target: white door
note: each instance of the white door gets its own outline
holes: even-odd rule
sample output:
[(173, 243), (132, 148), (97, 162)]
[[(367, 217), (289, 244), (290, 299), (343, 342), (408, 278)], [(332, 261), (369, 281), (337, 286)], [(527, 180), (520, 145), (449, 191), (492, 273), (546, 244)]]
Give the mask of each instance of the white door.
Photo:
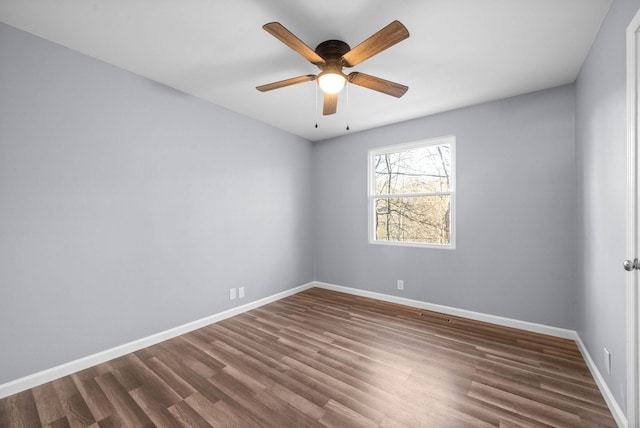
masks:
[(637, 260), (640, 258), (638, 233), (640, 229), (638, 214), (638, 204), (640, 187), (638, 181), (638, 137), (640, 133), (639, 125), (640, 103), (640, 11), (634, 18), (627, 29), (627, 219), (626, 223), (627, 233), (626, 259), (624, 263), (624, 268), (629, 271), (626, 282), (627, 306), (627, 381), (628, 385), (627, 396), (627, 416), (629, 428), (640, 428), (639, 406), (640, 394), (639, 388), (640, 380), (640, 361), (638, 357), (638, 352), (640, 325), (638, 314), (640, 304), (638, 286), (640, 264)]

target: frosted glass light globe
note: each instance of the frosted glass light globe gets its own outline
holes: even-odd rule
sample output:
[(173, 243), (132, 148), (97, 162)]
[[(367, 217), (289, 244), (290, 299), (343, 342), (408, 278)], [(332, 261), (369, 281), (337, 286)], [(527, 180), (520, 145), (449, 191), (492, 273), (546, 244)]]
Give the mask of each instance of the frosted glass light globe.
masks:
[(327, 72), (325, 73), (321, 73), (318, 78), (318, 83), (323, 92), (330, 94), (335, 94), (341, 91), (344, 87), (346, 83), (346, 79), (344, 75), (332, 72)]

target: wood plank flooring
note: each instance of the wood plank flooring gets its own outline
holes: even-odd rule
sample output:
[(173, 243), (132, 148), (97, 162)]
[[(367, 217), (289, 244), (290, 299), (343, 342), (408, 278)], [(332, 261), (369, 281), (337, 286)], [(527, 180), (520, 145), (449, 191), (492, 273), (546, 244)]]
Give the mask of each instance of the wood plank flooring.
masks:
[(148, 348), (0, 400), (0, 426), (5, 427), (272, 427), (315, 427), (616, 427), (615, 423), (574, 342), (453, 317), (440, 315), (402, 306), (315, 288)]

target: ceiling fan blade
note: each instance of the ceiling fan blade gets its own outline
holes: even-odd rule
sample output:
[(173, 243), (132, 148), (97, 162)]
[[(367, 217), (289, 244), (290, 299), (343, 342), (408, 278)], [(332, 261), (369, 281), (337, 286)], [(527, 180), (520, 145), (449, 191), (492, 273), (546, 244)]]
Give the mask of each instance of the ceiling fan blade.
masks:
[(338, 93), (333, 94), (325, 93), (324, 92), (323, 111), (323, 115), (328, 115), (335, 114), (337, 110)]
[(391, 23), (376, 33), (342, 56), (342, 64), (347, 67), (352, 67), (379, 53), (409, 37), (409, 33), (406, 27), (396, 20)]
[(263, 29), (268, 32), (309, 61), (314, 64), (319, 64), (324, 63), (324, 59), (287, 29), (278, 22), (273, 22), (263, 25)]
[(306, 82), (316, 80), (316, 75), (305, 75), (301, 76), (292, 78), (263, 85), (255, 87), (258, 91), (264, 92), (284, 87)]
[(347, 79), (350, 83), (386, 94), (399, 98), (403, 96), (409, 88), (407, 86), (363, 73), (353, 72), (348, 75)]

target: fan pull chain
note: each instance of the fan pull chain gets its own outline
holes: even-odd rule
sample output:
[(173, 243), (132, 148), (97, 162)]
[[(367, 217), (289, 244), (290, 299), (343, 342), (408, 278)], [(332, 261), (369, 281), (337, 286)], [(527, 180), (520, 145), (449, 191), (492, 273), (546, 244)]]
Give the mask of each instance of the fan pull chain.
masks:
[(346, 108), (347, 112), (346, 111), (347, 121), (346, 130), (348, 131), (350, 130), (349, 123), (350, 112), (349, 105), (349, 86), (347, 83), (346, 88), (346, 92), (347, 104)]
[(315, 87), (315, 127), (317, 130), (318, 126), (318, 85), (314, 85)]

